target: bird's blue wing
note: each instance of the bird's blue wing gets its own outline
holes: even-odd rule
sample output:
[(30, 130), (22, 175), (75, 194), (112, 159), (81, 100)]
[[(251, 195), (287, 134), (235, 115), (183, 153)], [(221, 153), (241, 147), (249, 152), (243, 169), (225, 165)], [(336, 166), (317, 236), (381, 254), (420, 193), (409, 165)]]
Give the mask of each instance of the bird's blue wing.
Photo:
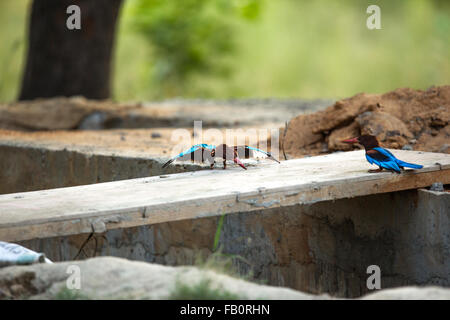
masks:
[(396, 160), (396, 157), (388, 150), (380, 147), (376, 147), (374, 148), (373, 149), (373, 150), (377, 150), (378, 151), (384, 155), (389, 158), (391, 158), (391, 160)]
[(377, 165), (380, 167), (390, 170), (393, 170), (400, 173), (400, 169), (397, 163), (397, 160), (393, 154), (387, 150), (379, 147), (376, 147), (366, 152), (366, 159), (367, 159), (369, 163)]
[(204, 144), (200, 144), (200, 146), (202, 146), (204, 148), (211, 150), (215, 149), (217, 147), (214, 145)]
[(370, 164), (374, 164), (375, 160), (373, 159), (369, 156), (368, 156), (367, 152), (365, 155), (367, 160)]
[(187, 150), (182, 152), (176, 156), (171, 159), (174, 159), (179, 158), (185, 156), (183, 155), (189, 154), (193, 152), (194, 152), (200, 148), (206, 148), (207, 144), (198, 144), (193, 146)]
[(389, 170), (393, 170), (397, 172), (401, 172), (401, 171), (398, 165), (395, 161), (391, 160), (390, 161), (380, 162), (380, 166), (384, 168)]
[(388, 156), (393, 160), (394, 160), (398, 167), (408, 167), (416, 169), (420, 169), (424, 166), (421, 165), (405, 162), (396, 158), (390, 151), (380, 147), (374, 148), (374, 149), (382, 153), (387, 156)]
[(184, 157), (186, 155), (191, 154), (202, 148), (211, 150), (215, 148), (215, 146), (206, 144), (197, 144), (182, 152), (176, 156), (172, 158), (168, 161), (162, 166), (164, 168), (177, 159), (180, 158)]

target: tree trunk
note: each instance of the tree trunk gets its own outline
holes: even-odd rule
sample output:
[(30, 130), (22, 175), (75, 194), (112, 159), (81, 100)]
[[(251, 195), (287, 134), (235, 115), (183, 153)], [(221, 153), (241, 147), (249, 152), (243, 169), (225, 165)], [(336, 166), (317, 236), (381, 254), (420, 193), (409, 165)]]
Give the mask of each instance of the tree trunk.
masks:
[[(91, 99), (104, 99), (110, 97), (110, 83), (112, 55), (116, 27), (116, 23), (122, 0), (33, 0), (29, 25), (28, 50), (26, 66), (23, 76), (22, 86), (19, 100), (27, 100), (42, 97), (66, 96), (81, 95)], [(78, 5), (81, 10), (81, 29), (69, 30), (65, 23), (71, 14), (66, 12), (69, 5)]]

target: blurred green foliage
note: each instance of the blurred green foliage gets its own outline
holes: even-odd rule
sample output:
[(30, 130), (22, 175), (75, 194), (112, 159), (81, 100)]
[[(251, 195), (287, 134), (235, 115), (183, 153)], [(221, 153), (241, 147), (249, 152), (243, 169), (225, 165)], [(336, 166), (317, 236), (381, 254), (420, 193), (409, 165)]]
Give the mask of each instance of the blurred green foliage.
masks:
[(22, 66), (24, 65), (25, 53), (25, 44), (26, 28), (28, 7), (32, 0), (19, 0), (15, 1), (5, 0), (0, 2), (0, 91), (0, 102), (5, 101), (12, 101), (16, 99), (20, 86), (20, 82), (22, 78)]
[(233, 39), (234, 31), (231, 25), (232, 19), (242, 17), (254, 19), (258, 16), (260, 0), (170, 0), (129, 0), (125, 15), (132, 16), (132, 24), (144, 37), (152, 48), (153, 61), (152, 66), (152, 84), (158, 92), (159, 98), (182, 95), (189, 90), (189, 80), (193, 74), (222, 75), (226, 77), (228, 69), (222, 58), (233, 51), (234, 46)]
[[(446, 0), (314, 0), (194, 0), (123, 0), (114, 61), (114, 98), (118, 100), (151, 100), (178, 96), (216, 98), (241, 97), (269, 97), (338, 98), (350, 96), (362, 91), (371, 93), (384, 92), (400, 87), (425, 89), (432, 85), (450, 84), (450, 1)], [(16, 97), (20, 83), (26, 43), (25, 34), (28, 0), (3, 0), (0, 4), (0, 101), (11, 101)], [(366, 29), (367, 8), (372, 3), (381, 7), (381, 30)]]
[[(236, 19), (235, 15), (223, 9), (221, 22), (231, 27), (234, 49), (230, 54), (224, 55), (219, 52), (208, 51), (210, 62), (227, 63), (228, 73), (221, 77), (215, 76), (207, 69), (200, 73), (191, 73), (180, 95), (187, 97), (271, 97), (336, 98), (351, 96), (359, 92), (385, 92), (400, 87), (410, 87), (418, 89), (425, 89), (432, 85), (450, 84), (450, 1), (442, 0), (427, 1), (421, 0), (338, 0), (278, 0), (264, 2), (257, 8), (257, 20), (250, 22), (244, 19)], [(152, 41), (142, 42), (135, 40), (131, 50), (125, 43), (133, 32), (129, 25), (136, 19), (132, 11), (124, 10), (117, 59), (118, 75), (124, 75), (126, 71), (121, 71), (121, 61), (128, 59), (127, 70), (132, 66), (140, 76), (127, 83), (116, 77), (116, 98), (121, 99), (152, 99), (160, 97), (158, 86), (148, 80), (152, 78), (152, 70), (159, 59)], [(367, 8), (372, 3), (381, 7), (381, 30), (368, 30), (366, 26)], [(174, 95), (164, 94), (166, 98)]]
[(196, 283), (188, 284), (184, 282), (177, 280), (175, 287), (167, 299), (170, 300), (242, 300), (246, 299), (246, 297), (238, 295), (227, 290), (223, 288), (217, 288), (210, 279), (204, 278)]

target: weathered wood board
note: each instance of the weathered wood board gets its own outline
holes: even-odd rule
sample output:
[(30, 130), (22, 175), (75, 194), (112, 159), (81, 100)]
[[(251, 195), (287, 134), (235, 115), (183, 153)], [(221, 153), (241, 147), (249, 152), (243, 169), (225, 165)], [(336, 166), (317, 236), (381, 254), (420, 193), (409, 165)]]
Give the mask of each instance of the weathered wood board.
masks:
[(450, 155), (446, 154), (411, 151), (390, 150), (399, 158), (405, 161), (422, 164), (425, 168), (418, 170), (409, 170), (401, 174), (386, 172), (369, 174), (368, 169), (376, 169), (365, 160), (364, 151), (357, 151), (284, 161), (280, 164), (272, 162), (246, 170), (230, 165), (228, 170), (219, 169), (175, 174), (73, 187), (4, 195), (0, 195), (0, 241), (16, 241), (92, 232), (103, 232), (109, 229), (128, 227), (210, 216), (301, 204), (418, 188), (429, 186), (434, 182), (450, 183)]

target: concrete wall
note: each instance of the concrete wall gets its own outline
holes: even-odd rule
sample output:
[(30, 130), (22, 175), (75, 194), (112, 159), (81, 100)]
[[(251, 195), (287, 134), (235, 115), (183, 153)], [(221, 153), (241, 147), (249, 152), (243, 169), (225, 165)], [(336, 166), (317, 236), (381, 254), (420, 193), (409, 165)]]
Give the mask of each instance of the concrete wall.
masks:
[(101, 153), (93, 148), (78, 148), (78, 150), (47, 148), (41, 146), (4, 144), (0, 146), (0, 194), (14, 193), (72, 186), (152, 176), (204, 169), (208, 166), (188, 163), (172, 166), (162, 169), (162, 164), (160, 159), (149, 157), (141, 157), (120, 155), (111, 153)]
[[(366, 293), (367, 266), (378, 265), (381, 269), (381, 287), (385, 288), (411, 284), (436, 284), (450, 287), (450, 194), (446, 192), (432, 192), (423, 189), (400, 192), (318, 203), (309, 205), (270, 209), (248, 213), (231, 214), (225, 217), (220, 243), (224, 253), (235, 255), (246, 259), (235, 259), (234, 263), (240, 273), (245, 274), (251, 271), (254, 279), (272, 285), (285, 286), (312, 293), (326, 292), (342, 297), (355, 297)], [(82, 259), (96, 255), (109, 255), (170, 265), (194, 264), (197, 257), (211, 254), (219, 218), (215, 217), (108, 231), (104, 234), (95, 234), (87, 241), (89, 235), (83, 235), (26, 241), (21, 244), (34, 250), (45, 252), (52, 260), (59, 261)]]

